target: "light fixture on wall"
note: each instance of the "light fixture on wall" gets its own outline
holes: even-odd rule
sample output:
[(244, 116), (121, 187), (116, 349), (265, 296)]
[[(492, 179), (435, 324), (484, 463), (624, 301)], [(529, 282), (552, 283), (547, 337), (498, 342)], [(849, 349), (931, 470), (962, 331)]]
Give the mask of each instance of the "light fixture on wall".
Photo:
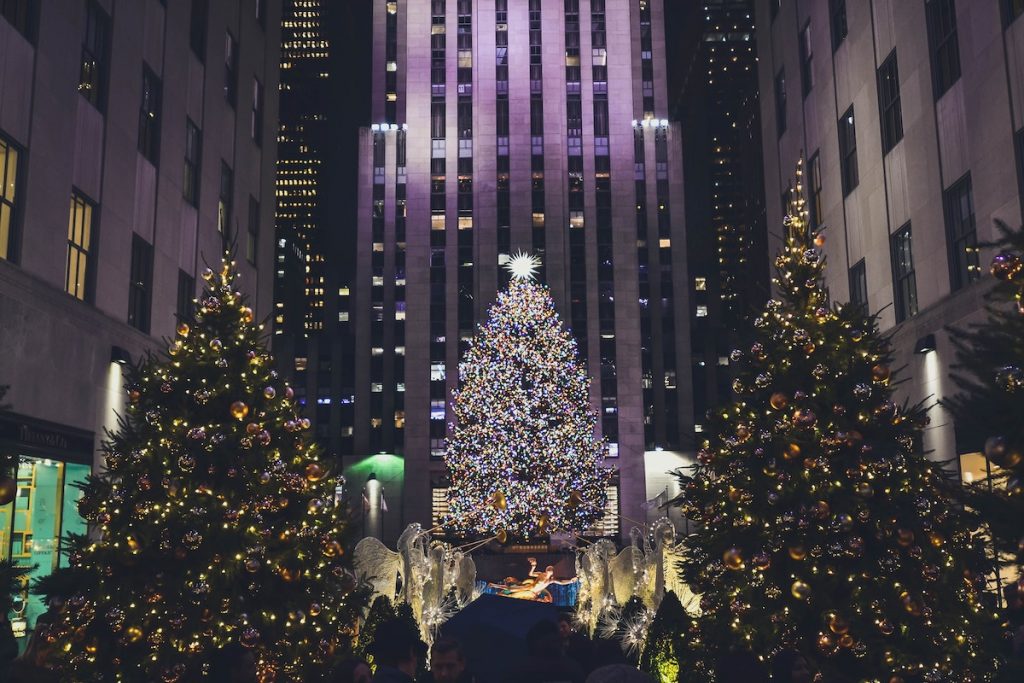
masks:
[(120, 346), (114, 345), (111, 349), (110, 361), (115, 364), (124, 365), (130, 363), (131, 359), (130, 355), (127, 350)]
[(934, 334), (928, 334), (918, 339), (913, 350), (915, 354), (926, 354), (936, 350), (936, 339)]

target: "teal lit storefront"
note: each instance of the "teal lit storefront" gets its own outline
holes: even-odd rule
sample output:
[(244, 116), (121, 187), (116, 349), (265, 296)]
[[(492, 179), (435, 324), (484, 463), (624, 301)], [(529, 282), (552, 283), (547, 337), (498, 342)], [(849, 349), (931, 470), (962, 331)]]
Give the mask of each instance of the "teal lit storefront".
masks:
[[(91, 471), (93, 440), (92, 433), (7, 413), (0, 413), (0, 450), (20, 456), (17, 471), (17, 493), (13, 502), (0, 507), (0, 559), (10, 558), (19, 564), (33, 568), (29, 576), (29, 583), (67, 564), (67, 554), (61, 551), (60, 538), (69, 533), (85, 533), (88, 528), (76, 510), (80, 492), (74, 484), (83, 482)], [(33, 628), (36, 618), (47, 609), (40, 598), (29, 594), (27, 584), (20, 597), (15, 595), (15, 607), (10, 616), (13, 628), (23, 648), (29, 630)]]

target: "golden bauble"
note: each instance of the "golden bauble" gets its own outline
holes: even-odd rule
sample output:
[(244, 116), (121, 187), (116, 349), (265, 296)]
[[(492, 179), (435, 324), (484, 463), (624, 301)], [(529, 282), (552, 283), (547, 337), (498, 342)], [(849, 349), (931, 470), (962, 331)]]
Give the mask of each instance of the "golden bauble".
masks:
[(811, 592), (811, 587), (806, 583), (798, 579), (791, 584), (791, 593), (793, 597), (799, 600), (806, 600), (810, 598)]
[(848, 633), (844, 633), (846, 634), (841, 635), (838, 641), (839, 645), (844, 648), (852, 648), (855, 643), (854, 637)]
[(796, 546), (792, 546), (788, 549), (789, 555), (792, 559), (797, 561), (801, 561), (805, 559), (807, 555), (806, 549), (803, 546), (797, 545)]
[(771, 395), (769, 403), (774, 410), (783, 410), (788, 404), (788, 398), (783, 392), (776, 392)]
[(822, 248), (826, 242), (826, 238), (824, 234), (819, 232), (814, 237), (814, 245), (819, 248)]
[(888, 366), (881, 364), (877, 364), (871, 368), (872, 379), (876, 382), (883, 383), (887, 383), (891, 375), (891, 371)]
[(176, 328), (177, 334), (185, 338), (189, 333), (191, 327), (185, 322), (180, 322)]
[(913, 544), (916, 536), (912, 530), (904, 528), (900, 528), (897, 532), (897, 540), (900, 546), (907, 547)]
[(842, 635), (848, 633), (849, 629), (849, 624), (847, 621), (837, 614), (834, 613), (829, 615), (828, 622), (829, 629), (834, 633), (838, 635)]
[(254, 315), (252, 309), (248, 307), (241, 307), (241, 318), (243, 323), (247, 324), (251, 324), (254, 319)]
[(12, 502), (15, 498), (17, 494), (17, 483), (15, 479), (11, 477), (3, 477), (0, 481), (0, 506), (6, 505)]
[(500, 491), (496, 491), (489, 499), (488, 503), (494, 510), (501, 511), (505, 510), (507, 506), (507, 502), (505, 494)]
[(743, 569), (745, 564), (741, 550), (735, 546), (725, 551), (723, 555), (723, 562), (726, 568), (734, 571)]
[(790, 443), (785, 446), (783, 455), (785, 459), (790, 460), (795, 459), (799, 457), (801, 453), (801, 448), (798, 444), (794, 443)]
[(239, 420), (243, 420), (249, 413), (249, 407), (242, 401), (234, 401), (230, 407), (230, 412), (233, 417)]
[(144, 634), (141, 628), (134, 626), (126, 628), (125, 635), (127, 639), (130, 643), (135, 643), (141, 640)]
[(326, 474), (326, 469), (320, 462), (311, 462), (306, 466), (305, 471), (306, 479), (312, 482), (320, 481)]

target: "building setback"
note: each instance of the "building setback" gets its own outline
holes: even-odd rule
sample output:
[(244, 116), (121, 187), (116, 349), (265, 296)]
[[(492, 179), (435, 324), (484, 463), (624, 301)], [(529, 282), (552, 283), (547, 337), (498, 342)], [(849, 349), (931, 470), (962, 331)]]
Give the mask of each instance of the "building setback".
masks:
[(604, 533), (619, 534), (621, 519), (644, 520), (649, 516), (646, 460), (656, 452), (692, 444), (687, 281), (680, 129), (668, 121), (663, 2), (623, 0), (434, 0), (427, 2), (373, 0), (372, 125), (361, 133), (357, 271), (352, 293), (356, 373), (352, 417), (355, 459), (383, 452), (400, 456), (405, 485), (389, 498), (388, 536), (406, 521), (426, 522), (441, 511), (446, 483), (442, 457), (452, 416), (449, 404), (462, 350), (508, 277), (499, 264), (519, 250), (542, 255), (542, 279), (550, 287), (561, 317), (575, 334), (592, 376), (592, 406), (600, 415), (600, 431), (610, 444), (609, 462), (619, 473)]
[[(991, 282), (988, 272), (991, 250), (977, 246), (998, 237), (992, 221), (1000, 219), (1015, 227), (1021, 220), (1021, 152), (1024, 147), (1024, 24), (1021, 3), (952, 0), (795, 3), (791, 0), (757, 0), (757, 14), (767, 207), (771, 224), (781, 219), (794, 167), (802, 153), (807, 159), (805, 181), (812, 223), (825, 228), (829, 288), (834, 299), (862, 305), (879, 312), (881, 329), (891, 333), (898, 352), (894, 367), (902, 367), (909, 380), (901, 389), (907, 399), (933, 402), (957, 391), (948, 373), (954, 357), (945, 326), (965, 324), (980, 312), (983, 294)], [(923, 446), (938, 458), (960, 457), (961, 473), (966, 480), (984, 475), (979, 442), (966, 425), (954, 425), (947, 411), (933, 407)]]
[[(85, 529), (72, 503), (78, 494), (72, 485), (89, 473), (104, 429), (116, 427), (115, 414), (122, 407), (122, 364), (172, 334), (179, 317), (188, 317), (206, 263), (218, 266), (225, 244), (235, 244), (240, 282), (261, 317), (271, 312), (276, 101), (278, 74), (280, 2), (185, 2), (89, 0), (55, 3), (13, 0), (0, 4), (0, 384), (9, 384), (8, 411), (0, 412), (0, 448), (23, 456), (18, 473), (18, 514), (0, 506), (0, 557), (37, 565), (34, 576), (47, 574), (58, 565), (57, 536)], [(24, 615), (30, 627), (42, 604), (34, 597)]]

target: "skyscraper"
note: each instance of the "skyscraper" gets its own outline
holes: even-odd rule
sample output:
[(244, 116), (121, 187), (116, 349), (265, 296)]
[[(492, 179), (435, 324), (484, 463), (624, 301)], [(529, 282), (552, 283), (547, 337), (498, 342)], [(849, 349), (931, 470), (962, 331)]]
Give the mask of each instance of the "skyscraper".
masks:
[(618, 470), (606, 532), (619, 533), (618, 519), (643, 520), (647, 514), (646, 454), (688, 446), (692, 435), (688, 322), (690, 313), (685, 248), (681, 138), (678, 126), (669, 122), (665, 72), (664, 3), (660, 0), (522, 0), (373, 0), (372, 126), (361, 132), (357, 264), (351, 315), (355, 326), (354, 452), (357, 458), (382, 453), (399, 455), (404, 476), (400, 510), (391, 523), (429, 520), (446, 487), (442, 458), (451, 418), (449, 403), (461, 352), (507, 277), (499, 266), (519, 249), (543, 257), (542, 280), (549, 285), (563, 319), (575, 335), (592, 377), (592, 403), (609, 446), (608, 464)]
[(670, 82), (676, 118), (683, 122), (688, 260), (693, 289), (692, 340), (695, 421), (699, 430), (707, 410), (730, 398), (729, 352), (738, 344), (752, 312), (758, 309), (769, 292), (768, 262), (764, 257), (767, 239), (764, 204), (756, 39), (753, 0), (708, 0), (698, 3), (675, 3), (669, 8), (672, 23), (680, 36), (670, 47)]

